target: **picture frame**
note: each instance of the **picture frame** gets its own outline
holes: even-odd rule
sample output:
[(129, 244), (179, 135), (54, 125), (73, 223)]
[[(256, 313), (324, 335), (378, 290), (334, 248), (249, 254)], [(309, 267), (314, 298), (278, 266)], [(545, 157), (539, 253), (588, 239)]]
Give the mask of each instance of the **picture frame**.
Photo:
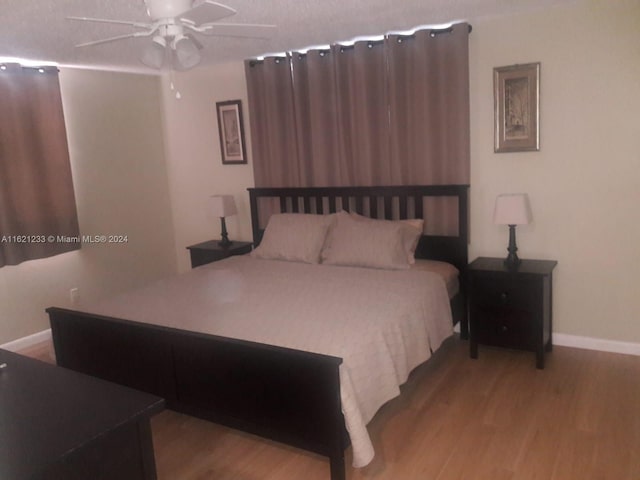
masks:
[(498, 67), (494, 68), (494, 99), (495, 135), (494, 152), (499, 153), (508, 152), (539, 151), (540, 147), (540, 73), (541, 63), (532, 63)]
[(216, 106), (220, 143), (222, 162), (224, 164), (247, 164), (248, 161), (245, 142), (241, 100), (232, 100), (226, 101), (216, 102)]

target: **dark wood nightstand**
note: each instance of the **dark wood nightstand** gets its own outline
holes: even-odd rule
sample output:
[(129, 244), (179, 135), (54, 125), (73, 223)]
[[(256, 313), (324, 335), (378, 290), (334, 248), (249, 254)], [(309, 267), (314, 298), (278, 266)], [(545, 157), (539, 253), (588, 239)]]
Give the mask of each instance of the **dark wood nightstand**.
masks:
[(217, 261), (236, 255), (242, 255), (251, 252), (252, 246), (252, 242), (234, 241), (227, 247), (220, 246), (218, 240), (211, 240), (186, 247), (190, 252), (191, 264), (192, 268), (209, 263)]
[(502, 258), (479, 257), (471, 263), (468, 270), (470, 335), (470, 356), (477, 359), (479, 344), (534, 351), (536, 355), (536, 366), (540, 369), (544, 368), (544, 350), (551, 351), (552, 347), (552, 271), (558, 262), (547, 260), (523, 260), (516, 270), (507, 269)]

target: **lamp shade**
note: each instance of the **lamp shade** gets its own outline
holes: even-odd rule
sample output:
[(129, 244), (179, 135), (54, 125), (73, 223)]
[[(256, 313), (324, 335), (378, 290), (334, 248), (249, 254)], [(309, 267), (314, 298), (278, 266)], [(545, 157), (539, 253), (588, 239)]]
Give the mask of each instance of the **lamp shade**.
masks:
[(215, 195), (210, 197), (211, 210), (214, 216), (222, 218), (231, 216), (237, 213), (236, 205), (234, 199), (233, 195)]
[(522, 225), (529, 224), (532, 220), (532, 214), (527, 194), (500, 194), (496, 199), (493, 220), (494, 224), (505, 225)]

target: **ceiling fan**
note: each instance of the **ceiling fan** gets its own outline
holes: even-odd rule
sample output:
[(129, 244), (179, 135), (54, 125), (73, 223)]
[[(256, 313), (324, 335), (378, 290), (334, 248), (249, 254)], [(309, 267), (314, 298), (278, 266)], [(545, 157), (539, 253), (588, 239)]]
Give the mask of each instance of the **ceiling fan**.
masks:
[(212, 0), (144, 0), (151, 22), (143, 22), (83, 17), (67, 17), (72, 20), (126, 25), (140, 29), (134, 32), (79, 44), (75, 47), (87, 47), (136, 37), (151, 37), (151, 40), (142, 51), (140, 57), (141, 62), (151, 68), (160, 69), (167, 64), (179, 70), (185, 70), (195, 67), (201, 60), (200, 51), (203, 47), (194, 34), (258, 38), (269, 38), (275, 34), (275, 25), (255, 24), (222, 23), (218, 21), (238, 13), (235, 9)]

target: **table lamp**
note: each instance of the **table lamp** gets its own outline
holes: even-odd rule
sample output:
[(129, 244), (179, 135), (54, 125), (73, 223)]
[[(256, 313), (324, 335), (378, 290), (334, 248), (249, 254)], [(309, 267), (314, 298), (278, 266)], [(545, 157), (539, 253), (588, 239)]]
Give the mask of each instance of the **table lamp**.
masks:
[(509, 236), (508, 255), (504, 262), (505, 266), (510, 269), (515, 268), (520, 264), (520, 260), (517, 255), (516, 236), (516, 226), (529, 224), (532, 219), (532, 214), (527, 194), (502, 194), (497, 196), (495, 205), (493, 221), (495, 225), (509, 225)]
[(226, 248), (232, 244), (228, 237), (228, 233), (226, 227), (225, 217), (228, 217), (237, 214), (237, 211), (233, 195), (214, 195), (210, 197), (212, 213), (221, 219), (221, 240), (219, 241), (219, 245)]

